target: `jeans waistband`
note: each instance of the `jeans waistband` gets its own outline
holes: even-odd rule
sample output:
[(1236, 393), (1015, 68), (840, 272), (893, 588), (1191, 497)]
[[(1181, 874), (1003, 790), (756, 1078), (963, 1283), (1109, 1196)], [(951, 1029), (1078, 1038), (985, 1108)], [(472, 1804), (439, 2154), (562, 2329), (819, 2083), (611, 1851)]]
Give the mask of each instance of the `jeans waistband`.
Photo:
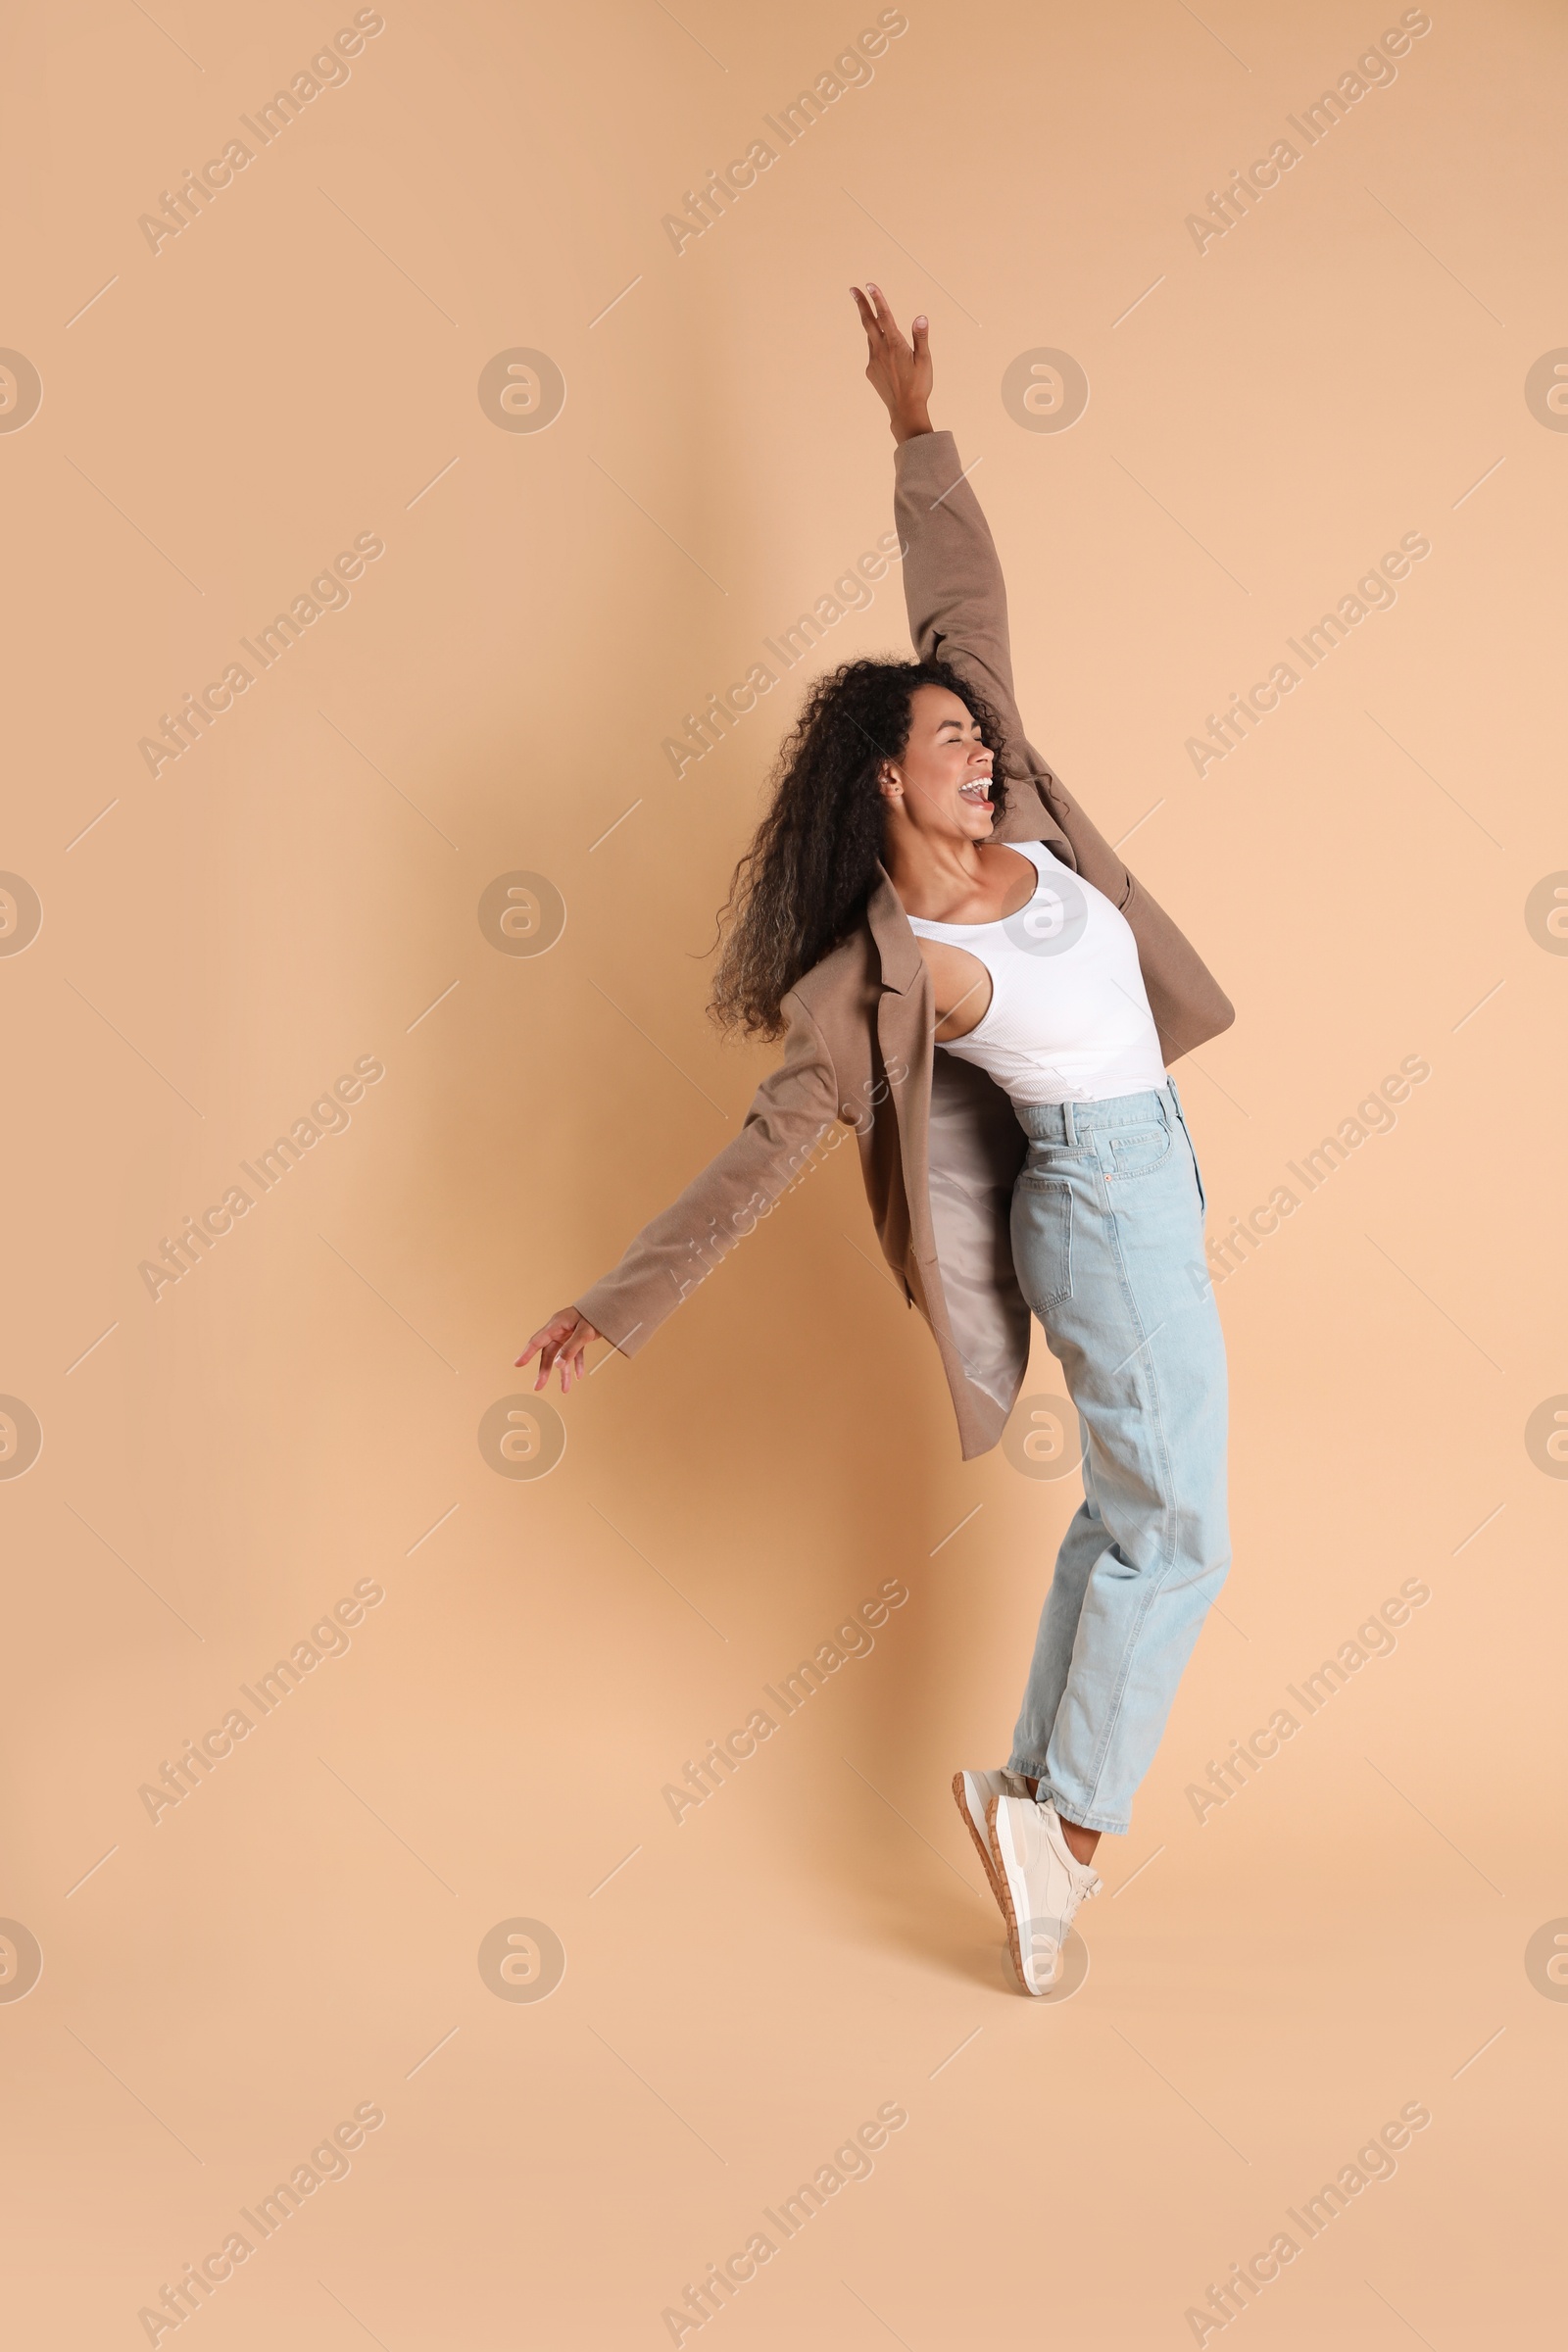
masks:
[(1167, 1075), (1164, 1087), (1111, 1098), (1044, 1104), (1012, 1103), (1015, 1115), (1029, 1140), (1044, 1144), (1073, 1145), (1097, 1129), (1155, 1122), (1169, 1124), (1172, 1107), (1180, 1118), (1179, 1099), (1174, 1080)]

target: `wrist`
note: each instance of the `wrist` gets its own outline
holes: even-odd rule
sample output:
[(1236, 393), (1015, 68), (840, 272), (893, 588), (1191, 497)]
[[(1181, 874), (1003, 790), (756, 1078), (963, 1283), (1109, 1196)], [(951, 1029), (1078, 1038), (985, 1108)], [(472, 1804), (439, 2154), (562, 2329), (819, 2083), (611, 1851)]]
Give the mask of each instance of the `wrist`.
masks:
[(903, 409), (890, 414), (891, 428), (896, 442), (901, 444), (912, 438), (931, 433), (934, 429), (926, 406), (922, 403), (918, 408)]

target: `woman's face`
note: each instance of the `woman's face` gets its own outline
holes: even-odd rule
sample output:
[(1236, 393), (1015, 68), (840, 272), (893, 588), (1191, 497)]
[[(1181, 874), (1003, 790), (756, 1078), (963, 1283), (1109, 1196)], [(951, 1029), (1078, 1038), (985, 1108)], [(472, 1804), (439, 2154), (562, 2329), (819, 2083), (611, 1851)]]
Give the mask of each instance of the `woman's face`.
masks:
[(990, 837), (994, 808), (990, 794), (993, 755), (982, 741), (978, 723), (962, 700), (946, 688), (924, 683), (911, 695), (909, 738), (899, 760), (884, 762), (878, 781), (890, 824), (907, 824), (915, 833), (950, 840), (981, 840)]

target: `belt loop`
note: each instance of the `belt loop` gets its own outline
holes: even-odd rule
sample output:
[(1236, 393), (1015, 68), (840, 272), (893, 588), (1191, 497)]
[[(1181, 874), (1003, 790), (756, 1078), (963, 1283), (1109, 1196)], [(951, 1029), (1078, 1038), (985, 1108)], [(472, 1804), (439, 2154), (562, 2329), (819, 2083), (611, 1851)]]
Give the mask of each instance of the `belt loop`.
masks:
[(1070, 1097), (1064, 1100), (1062, 1106), (1064, 1121), (1064, 1143), (1069, 1146), (1075, 1146), (1078, 1140), (1075, 1127), (1073, 1104)]

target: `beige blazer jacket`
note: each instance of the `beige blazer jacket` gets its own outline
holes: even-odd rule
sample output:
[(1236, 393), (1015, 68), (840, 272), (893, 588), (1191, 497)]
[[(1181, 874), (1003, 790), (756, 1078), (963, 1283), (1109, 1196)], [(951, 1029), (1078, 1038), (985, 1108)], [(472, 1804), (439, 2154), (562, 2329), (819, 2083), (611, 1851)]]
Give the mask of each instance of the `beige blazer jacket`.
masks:
[[(935, 1050), (932, 988), (913, 931), (882, 867), (859, 925), (788, 993), (783, 1062), (760, 1085), (739, 1134), (631, 1244), (620, 1262), (573, 1304), (628, 1357), (827, 1151), (857, 1135), (864, 1185), (884, 1258), (934, 1335), (955, 1406), (964, 1459), (996, 1446), (1020, 1390), (1030, 1348), (1030, 1317), (1011, 1263), (1010, 1196), (1027, 1142), (1006, 1097), (979, 1067)], [(1130, 872), (1025, 737), (1014, 698), (1004, 580), (994, 542), (948, 431), (917, 436), (897, 448), (895, 504), (911, 635), (921, 659), (942, 658), (966, 676), (1002, 717), (1009, 807), (992, 838), (1041, 841), (1122, 909), (1136, 937), (1146, 986), (1167, 1063), (1229, 1026), (1234, 1010), (1189, 942)]]

